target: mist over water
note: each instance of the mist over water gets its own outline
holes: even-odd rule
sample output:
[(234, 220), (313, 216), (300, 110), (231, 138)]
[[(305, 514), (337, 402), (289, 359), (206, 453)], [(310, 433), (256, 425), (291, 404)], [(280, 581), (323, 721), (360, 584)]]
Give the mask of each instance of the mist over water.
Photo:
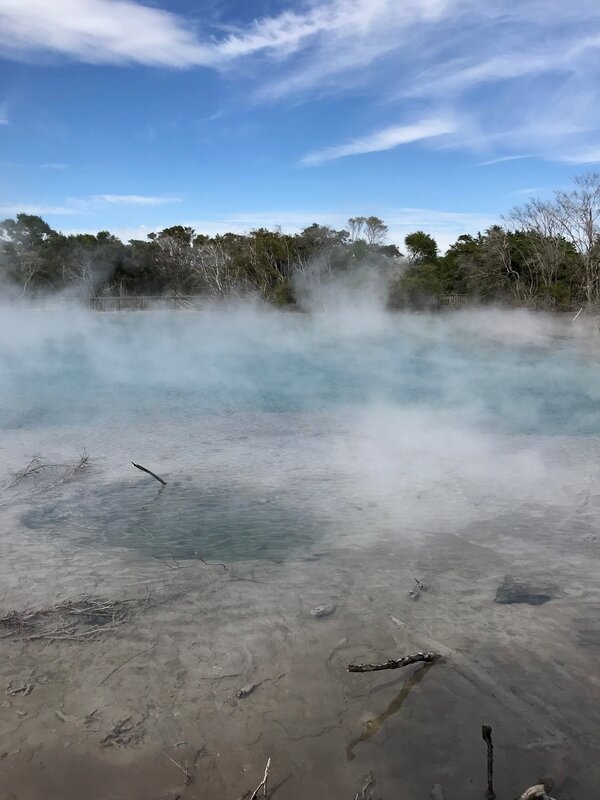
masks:
[[(199, 314), (158, 311), (112, 314), (3, 309), (0, 326), (0, 424), (5, 432), (4, 460), (9, 471), (35, 455), (60, 461), (87, 447), (97, 468), (102, 465), (103, 484), (41, 497), (20, 516), (25, 527), (55, 533), (88, 544), (118, 544), (156, 555), (166, 551), (225, 559), (267, 558), (277, 561), (327, 541), (346, 541), (361, 545), (414, 539), (441, 524), (448, 531), (490, 512), (498, 514), (537, 503), (567, 504), (592, 481), (584, 443), (576, 445), (578, 464), (574, 473), (570, 442), (600, 431), (600, 371), (596, 369), (597, 344), (583, 329), (549, 316), (494, 311), (431, 315), (387, 314), (373, 297), (342, 295), (343, 302), (321, 304), (313, 314), (281, 312), (252, 303), (211, 306)], [(152, 480), (131, 475), (130, 461), (138, 459), (167, 476), (169, 491), (157, 495)]]
[(315, 315), (283, 313), (255, 306), (216, 307), (201, 313), (152, 312), (123, 314), (94, 314), (2, 310), (0, 318), (0, 426), (5, 429), (41, 427), (78, 423), (102, 425), (108, 420), (163, 419), (182, 421), (198, 415), (243, 412), (292, 412), (387, 407), (408, 412), (417, 411), (482, 430), (509, 433), (577, 434), (599, 432), (600, 373), (595, 368), (597, 353), (582, 346), (575, 330), (548, 317), (517, 312), (466, 313), (443, 316), (417, 315), (388, 315), (369, 305), (355, 310), (336, 310)]

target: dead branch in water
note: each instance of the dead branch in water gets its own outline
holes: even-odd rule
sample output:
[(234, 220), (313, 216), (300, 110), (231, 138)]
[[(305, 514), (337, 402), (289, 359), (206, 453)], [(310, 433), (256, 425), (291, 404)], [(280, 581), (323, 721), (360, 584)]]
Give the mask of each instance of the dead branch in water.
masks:
[(100, 682), (97, 686), (102, 686), (108, 679), (122, 667), (139, 656), (148, 652), (153, 649), (157, 645), (154, 645), (130, 656), (119, 664), (108, 673)]
[(62, 480), (68, 480), (72, 477), (78, 472), (87, 466), (89, 461), (89, 455), (84, 447), (84, 449), (80, 455), (80, 459), (78, 463), (72, 467), (63, 475)]
[(166, 486), (167, 482), (150, 470), (141, 465), (134, 462), (131, 462), (133, 466), (139, 470), (144, 472), (148, 474), (154, 478), (158, 481), (164, 486)]
[(441, 659), (441, 655), (434, 652), (419, 652), (412, 655), (407, 656), (398, 660), (389, 660), (385, 663), (373, 664), (361, 664), (363, 665), (351, 664), (347, 666), (347, 672), (361, 672), (359, 673), (401, 668), (415, 663), (422, 662), (433, 663)]
[(492, 730), (491, 726), (486, 725), (482, 725), (482, 736), (487, 746), (487, 790), (485, 800), (495, 800), (496, 796), (493, 787), (493, 753)]
[(251, 796), (250, 800), (255, 800), (258, 798), (260, 790), (263, 789), (263, 797), (267, 799), (267, 786), (268, 778), (271, 766), (271, 758), (269, 757), (266, 765), (263, 779), (254, 792)]
[(162, 755), (166, 757), (170, 761), (185, 775), (185, 786), (190, 785), (193, 781), (193, 776), (189, 770), (187, 763), (183, 766), (178, 762), (166, 753), (163, 752)]
[(553, 789), (552, 781), (545, 781), (544, 783), (540, 783), (525, 790), (520, 797), (519, 800), (554, 800), (547, 793)]
[[(170, 562), (165, 558), (154, 556), (161, 563), (170, 571), (178, 571), (184, 569), (188, 569), (194, 566), (194, 563), (181, 564), (176, 558), (172, 551), (169, 550)], [(192, 559), (185, 559), (194, 562), (200, 562), (208, 566), (219, 566), (223, 568), (225, 573), (230, 571), (229, 566), (223, 562), (211, 561), (212, 562), (207, 561), (196, 551), (194, 551)], [(238, 580), (243, 580), (245, 579), (238, 578)]]
[(375, 778), (373, 772), (371, 772), (362, 778), (363, 782), (360, 791), (356, 793), (354, 800), (373, 800), (373, 795), (370, 791), (368, 796), (367, 791), (376, 784)]
[(6, 632), (0, 637), (28, 641), (43, 640), (67, 640), (83, 642), (88, 641), (101, 634), (114, 630), (131, 619), (132, 614), (141, 607), (148, 605), (148, 599), (109, 600), (102, 598), (87, 596), (82, 598), (67, 600), (48, 608), (25, 612), (13, 611), (0, 618), (0, 629)]
[(38, 455), (34, 456), (26, 466), (22, 470), (12, 473), (12, 481), (8, 484), (11, 489), (18, 485), (25, 479), (38, 474), (45, 470), (50, 469), (64, 468), (66, 470), (57, 483), (52, 485), (57, 485), (61, 482), (67, 481), (82, 469), (88, 465), (89, 459), (89, 453), (84, 449), (80, 455), (79, 461), (75, 465), (63, 464), (54, 464), (46, 462)]
[(41, 456), (34, 456), (30, 461), (25, 468), (12, 474), (12, 480), (10, 484), (11, 487), (18, 485), (21, 481), (30, 476), (38, 473), (47, 468), (49, 465), (42, 461)]

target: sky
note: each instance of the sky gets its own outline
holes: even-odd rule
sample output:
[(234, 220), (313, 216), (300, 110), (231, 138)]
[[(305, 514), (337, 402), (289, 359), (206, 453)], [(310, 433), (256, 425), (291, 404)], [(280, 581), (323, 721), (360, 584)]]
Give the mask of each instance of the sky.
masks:
[(21, 212), (38, 214), (62, 232), (112, 230), (126, 241), (173, 224), (185, 224), (207, 234), (278, 226), (292, 233), (316, 221), (341, 228), (349, 216), (376, 214), (389, 225), (389, 240), (400, 244), (407, 233), (421, 228), (435, 236), (443, 249), (461, 233), (475, 233), (498, 221), (514, 206), (569, 185), (574, 176), (600, 169), (600, 0), (179, 0), (0, 0), (0, 219)]

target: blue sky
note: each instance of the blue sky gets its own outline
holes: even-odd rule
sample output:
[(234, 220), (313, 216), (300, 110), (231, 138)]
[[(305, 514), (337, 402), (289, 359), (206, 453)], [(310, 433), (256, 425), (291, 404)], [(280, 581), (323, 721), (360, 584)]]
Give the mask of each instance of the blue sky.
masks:
[(424, 227), (445, 246), (461, 232), (477, 232), (532, 195), (546, 195), (600, 163), (600, 1), (587, 0), (287, 0), (0, 0), (0, 218), (22, 211), (43, 215), (57, 230), (72, 231), (112, 230), (127, 240), (178, 222), (208, 233), (278, 225), (291, 232), (317, 221), (341, 227), (348, 216), (376, 213), (390, 225), (390, 240), (400, 242), (408, 231)]

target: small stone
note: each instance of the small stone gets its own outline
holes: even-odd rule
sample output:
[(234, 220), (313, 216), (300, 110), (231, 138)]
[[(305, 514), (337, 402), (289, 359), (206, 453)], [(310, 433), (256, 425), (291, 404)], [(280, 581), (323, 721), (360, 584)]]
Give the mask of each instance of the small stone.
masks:
[(325, 604), (323, 605), (318, 605), (311, 609), (310, 613), (312, 617), (319, 618), (324, 618), (332, 615), (336, 610), (336, 604)]
[(409, 598), (413, 600), (414, 601), (418, 600), (420, 596), (420, 591), (417, 589), (411, 589), (408, 593)]
[(249, 684), (241, 688), (236, 691), (236, 697), (239, 699), (243, 699), (247, 697), (254, 692), (254, 690), (259, 686), (258, 682), (253, 684)]
[(432, 787), (431, 794), (431, 800), (445, 800), (444, 792), (440, 784), (436, 784)]

